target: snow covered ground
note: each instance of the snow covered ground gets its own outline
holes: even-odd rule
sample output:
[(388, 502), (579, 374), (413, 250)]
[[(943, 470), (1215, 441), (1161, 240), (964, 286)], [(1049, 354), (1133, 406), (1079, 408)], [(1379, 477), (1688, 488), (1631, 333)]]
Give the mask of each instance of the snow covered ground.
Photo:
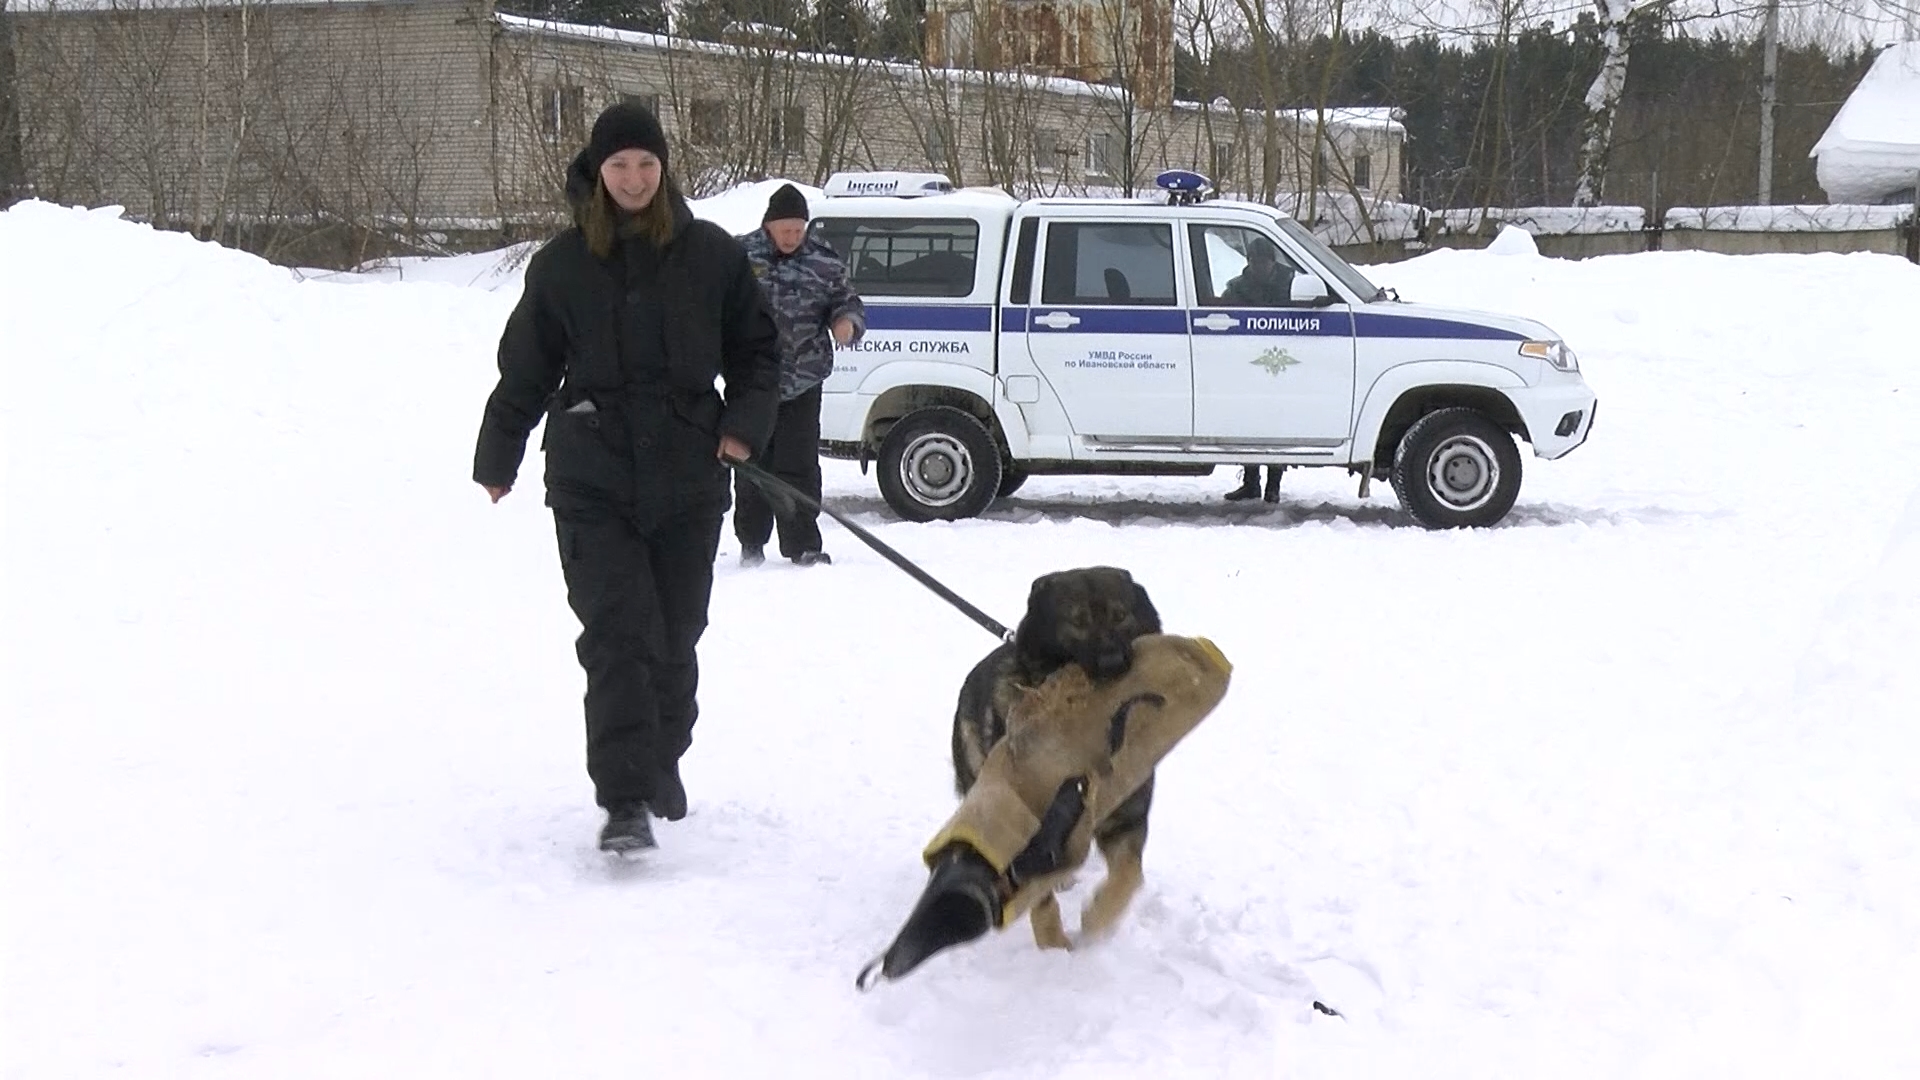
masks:
[(920, 848), (952, 808), (946, 738), (955, 690), (991, 638), (830, 522), (831, 568), (738, 570), (723, 541), (685, 822), (661, 826), (657, 859), (616, 872), (600, 860), (582, 752), (579, 673), (534, 452), (519, 490), (495, 507), (467, 478), (497, 333), (518, 289), (478, 263), (349, 287), (95, 213), (26, 204), (0, 215), (0, 314), (6, 375), (5, 1072), (8, 1077), (1704, 1077), (1916, 1075), (1920, 785), (1912, 781), (1920, 627), (1920, 357), (1911, 328), (1920, 269), (1887, 256), (1648, 254), (1564, 262), (1516, 253), (1447, 251), (1370, 271), (1405, 296), (1535, 314), (1570, 336), (1603, 403), (1592, 442), (1558, 464), (1529, 459), (1520, 503), (1505, 527), (1461, 534), (1412, 528), (1383, 484), (1362, 502), (1344, 473), (1290, 473), (1278, 508), (1224, 504), (1230, 471), (1202, 480), (1037, 479), (981, 520), (923, 527), (893, 522), (854, 466), (828, 462), (830, 499), (990, 613), (1012, 622), (1035, 574), (1095, 562), (1131, 567), (1176, 632), (1210, 635), (1238, 665), (1228, 700), (1162, 767), (1144, 893), (1114, 942), (1072, 955), (1037, 953), (1024, 926), (931, 961), (904, 982), (859, 996), (853, 974), (890, 939), (921, 888)]

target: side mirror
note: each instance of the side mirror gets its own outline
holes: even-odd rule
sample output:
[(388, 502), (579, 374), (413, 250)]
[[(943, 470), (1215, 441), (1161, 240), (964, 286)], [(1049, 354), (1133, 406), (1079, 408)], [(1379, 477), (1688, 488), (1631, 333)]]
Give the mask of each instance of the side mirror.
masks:
[(1334, 301), (1324, 281), (1315, 275), (1308, 273), (1298, 273), (1293, 276), (1290, 286), (1290, 299), (1293, 304), (1307, 306), (1322, 306)]

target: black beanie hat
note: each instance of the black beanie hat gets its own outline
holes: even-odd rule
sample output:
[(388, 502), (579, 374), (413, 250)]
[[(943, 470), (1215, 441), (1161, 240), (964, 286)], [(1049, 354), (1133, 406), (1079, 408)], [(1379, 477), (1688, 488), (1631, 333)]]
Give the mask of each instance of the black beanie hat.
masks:
[(776, 190), (770, 198), (767, 210), (763, 218), (763, 224), (779, 220), (810, 220), (809, 208), (804, 194), (792, 184), (788, 183)]
[(664, 170), (668, 162), (668, 148), (663, 129), (652, 112), (636, 103), (621, 102), (607, 107), (595, 121), (585, 154), (585, 163), (590, 176), (597, 176), (607, 158), (622, 150), (639, 149), (649, 151), (658, 157)]

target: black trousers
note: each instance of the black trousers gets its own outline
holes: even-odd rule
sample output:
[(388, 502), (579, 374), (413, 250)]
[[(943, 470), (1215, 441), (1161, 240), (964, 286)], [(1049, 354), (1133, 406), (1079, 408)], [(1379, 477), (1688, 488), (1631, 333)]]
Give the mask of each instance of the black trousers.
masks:
[[(775, 428), (765, 452), (757, 464), (818, 501), (821, 495), (822, 477), (818, 450), (822, 391), (819, 385), (798, 397), (780, 404)], [(765, 546), (778, 524), (779, 552), (786, 558), (822, 549), (817, 510), (796, 504), (779, 514), (753, 481), (735, 473), (734, 531), (742, 546)]]
[(702, 508), (646, 525), (616, 511), (556, 511), (556, 527), (568, 602), (583, 628), (575, 649), (585, 673), (586, 761), (599, 806), (608, 808), (653, 798), (657, 777), (675, 767), (689, 747), (697, 714), (697, 644), (705, 630), (723, 511)]

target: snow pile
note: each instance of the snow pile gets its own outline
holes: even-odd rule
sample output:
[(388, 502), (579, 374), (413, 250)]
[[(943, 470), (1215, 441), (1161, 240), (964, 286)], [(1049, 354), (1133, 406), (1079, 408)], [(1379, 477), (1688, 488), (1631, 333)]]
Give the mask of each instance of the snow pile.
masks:
[(1816, 176), (1831, 201), (1837, 203), (1880, 203), (1903, 192), (1911, 192), (1920, 181), (1920, 40), (1891, 45), (1881, 52), (1810, 152), (1817, 159)]
[(540, 244), (526, 242), (491, 251), (439, 257), (419, 256), (399, 256), (380, 260), (349, 272), (318, 270), (296, 271), (297, 278), (337, 283), (361, 283), (432, 282), (491, 290), (517, 288), (525, 261)]
[(1486, 249), (1489, 253), (1497, 255), (1524, 255), (1539, 256), (1539, 250), (1531, 234), (1523, 229), (1510, 225), (1502, 225), (1498, 234)]
[[(26, 203), (0, 215), (7, 516), (6, 1057), (19, 1076), (274, 1076), (1366, 1077), (1920, 1075), (1908, 987), (1920, 956), (1920, 807), (1911, 790), (1916, 495), (1897, 465), (1920, 458), (1920, 373), (1908, 325), (1920, 269), (1892, 257), (1645, 254), (1567, 262), (1451, 250), (1366, 271), (1407, 298), (1534, 314), (1569, 337), (1603, 402), (1593, 441), (1560, 463), (1532, 459), (1509, 526), (1466, 534), (1412, 528), (1381, 484), (1364, 500), (1341, 471), (1289, 471), (1278, 506), (1223, 503), (1233, 470), (1203, 479), (1037, 477), (981, 520), (919, 527), (892, 520), (855, 464), (826, 462), (827, 498), (998, 619), (1016, 620), (1033, 576), (1068, 565), (1124, 564), (1149, 588), (1171, 630), (1210, 635), (1238, 665), (1229, 699), (1159, 770), (1145, 891), (1113, 941), (1067, 955), (1038, 953), (1020, 925), (863, 998), (852, 976), (893, 935), (925, 880), (918, 851), (953, 806), (946, 746), (955, 691), (993, 639), (829, 521), (830, 568), (739, 570), (726, 537), (702, 659), (702, 716), (685, 770), (694, 808), (647, 866), (614, 873), (590, 849), (599, 821), (583, 771), (574, 639), (532, 448), (520, 488), (496, 507), (467, 478), (499, 329), (518, 290), (409, 279), (344, 287), (101, 214)], [(1808, 295), (1847, 297), (1847, 319), (1797, 318)], [(1099, 866), (1064, 900), (1071, 929)]]
[(723, 192), (706, 198), (690, 200), (690, 206), (697, 217), (715, 222), (735, 236), (747, 234), (760, 227), (772, 194), (784, 184), (792, 183), (806, 198), (813, 213), (818, 213), (824, 194), (822, 189), (803, 183), (776, 178), (736, 185)]

